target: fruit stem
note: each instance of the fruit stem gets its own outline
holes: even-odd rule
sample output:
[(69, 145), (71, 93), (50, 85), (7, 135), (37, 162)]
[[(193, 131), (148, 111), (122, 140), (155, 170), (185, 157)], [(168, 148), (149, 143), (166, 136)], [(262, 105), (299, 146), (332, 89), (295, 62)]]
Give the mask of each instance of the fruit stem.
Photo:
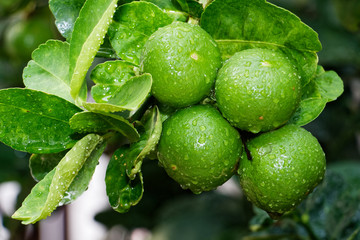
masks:
[(200, 4), (201, 2), (203, 6), (203, 8), (205, 8), (214, 0), (200, 0)]
[(187, 22), (188, 23), (194, 25), (199, 25), (199, 20), (191, 17), (190, 16)]
[(251, 153), (248, 148), (247, 145), (247, 140), (252, 136), (254, 135), (248, 132), (242, 131), (240, 133), (242, 143), (243, 143), (245, 154), (246, 152), (247, 158), (249, 161), (253, 161), (251, 160), (253, 159)]

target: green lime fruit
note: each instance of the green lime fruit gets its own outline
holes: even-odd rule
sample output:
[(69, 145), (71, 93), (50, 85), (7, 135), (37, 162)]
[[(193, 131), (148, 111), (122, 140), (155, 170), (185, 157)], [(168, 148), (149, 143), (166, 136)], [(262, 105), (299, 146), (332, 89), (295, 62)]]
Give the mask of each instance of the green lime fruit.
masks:
[(219, 50), (215, 42), (208, 33), (199, 26), (181, 22), (176, 22), (159, 29), (150, 36), (144, 47), (140, 62), (141, 70), (151, 74), (153, 78), (152, 93), (155, 98), (160, 102), (179, 108), (188, 106), (197, 103), (208, 95), (214, 84), (218, 69), (221, 67), (221, 58)]
[(179, 183), (185, 189), (189, 189), (196, 194), (214, 189), (228, 180), (236, 171), (237, 167), (242, 151), (242, 143), (238, 131), (227, 122), (216, 109), (209, 105), (197, 105), (179, 110), (164, 122), (162, 134), (158, 146), (158, 157), (159, 161), (169, 176)]
[(300, 127), (293, 125), (286, 125), (278, 129), (262, 134), (254, 138), (247, 142), (247, 148), (252, 158), (250, 161), (244, 153), (241, 159), (238, 172), (240, 176), (240, 183), (248, 199), (257, 206), (268, 212), (271, 217), (280, 216), (286, 212), (295, 208), (320, 182), (324, 177), (326, 165), (325, 159), (325, 155), (318, 141), (311, 133)]
[(299, 104), (301, 95), (301, 82), (295, 66), (282, 52), (273, 50), (256, 48), (242, 51), (235, 54), (226, 62), (220, 70), (215, 85), (215, 93), (219, 109), (232, 125), (241, 129), (255, 133), (272, 130), (286, 123), (293, 114)]

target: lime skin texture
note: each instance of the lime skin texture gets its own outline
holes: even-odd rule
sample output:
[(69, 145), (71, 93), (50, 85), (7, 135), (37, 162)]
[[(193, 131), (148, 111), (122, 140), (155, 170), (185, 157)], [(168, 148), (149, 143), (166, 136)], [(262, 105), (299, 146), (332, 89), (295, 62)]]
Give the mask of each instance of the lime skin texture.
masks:
[(140, 60), (140, 70), (149, 73), (153, 76), (152, 95), (160, 102), (178, 108), (185, 107), (197, 103), (208, 95), (213, 86), (218, 70), (221, 66), (222, 62), (219, 50), (216, 43), (207, 32), (198, 26), (181, 22), (176, 22), (159, 29), (150, 36), (144, 47)]
[(301, 95), (301, 82), (295, 66), (282, 52), (268, 49), (254, 48), (238, 52), (231, 57), (223, 66), (220, 70), (215, 85), (215, 93), (219, 108), (223, 115), (234, 126), (242, 130), (248, 131), (255, 133), (272, 130), (286, 123), (293, 114), (299, 104)]
[(286, 212), (293, 209), (320, 183), (324, 176), (326, 166), (325, 155), (317, 139), (308, 131), (300, 127), (293, 125), (286, 125), (276, 130), (261, 134), (247, 142), (247, 146), (252, 158), (250, 161), (244, 153), (241, 159), (238, 172), (240, 176), (240, 183), (248, 199), (254, 204), (260, 208), (268, 212), (270, 216), (280, 216)]
[(209, 105), (198, 105), (179, 110), (164, 122), (163, 129), (158, 148), (158, 157), (159, 161), (169, 176), (179, 183), (182, 188), (186, 189), (190, 189), (193, 193), (198, 194), (204, 191), (210, 191), (221, 185), (229, 179), (236, 171), (241, 154), (243, 149), (241, 140), (238, 131), (229, 124), (216, 109)]

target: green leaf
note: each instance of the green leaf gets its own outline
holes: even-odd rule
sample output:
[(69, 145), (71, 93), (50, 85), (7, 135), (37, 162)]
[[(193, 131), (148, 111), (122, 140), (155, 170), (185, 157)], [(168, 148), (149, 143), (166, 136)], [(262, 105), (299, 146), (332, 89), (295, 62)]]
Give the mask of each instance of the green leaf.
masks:
[(201, 15), (204, 10), (202, 4), (197, 1), (193, 0), (187, 0), (187, 3), (189, 7), (189, 11), (188, 11), (189, 13), (192, 17), (200, 19)]
[[(302, 22), (298, 17), (286, 10), (266, 2), (265, 0), (255, 0), (251, 1), (243, 0), (215, 0), (204, 11), (201, 18), (201, 25), (218, 43), (223, 55), (226, 57), (230, 54), (249, 48), (255, 47), (272, 48), (280, 49), (288, 53), (289, 57), (292, 57), (297, 64), (305, 85), (315, 72), (317, 61), (316, 52), (321, 50), (321, 45), (316, 32)], [(306, 63), (305, 67), (302, 63)]]
[(70, 82), (68, 69), (69, 69), (69, 43), (55, 40), (50, 40), (39, 46), (32, 54), (32, 59), (24, 69), (23, 72), (23, 80), (26, 87), (59, 96), (71, 102), (74, 101), (70, 94)]
[(57, 166), (42, 179), (32, 190), (19, 209), (13, 214), (12, 218), (22, 221), (23, 224), (29, 224), (34, 223), (49, 216), (61, 202), (64, 197), (69, 197), (64, 194), (69, 188), (82, 167), (86, 164), (86, 161), (100, 156), (99, 152), (104, 149), (102, 142), (104, 140), (100, 135), (90, 134), (77, 142), (74, 146), (64, 157)]
[(142, 121), (141, 121), (144, 127), (144, 131), (141, 136), (139, 141), (131, 145), (128, 150), (129, 154), (124, 157), (126, 162), (126, 173), (130, 179), (134, 179), (136, 176), (136, 174), (140, 172), (143, 159), (154, 150), (160, 138), (161, 133), (162, 129), (162, 125), (161, 116), (158, 108), (156, 106), (144, 114)]
[(65, 156), (68, 151), (63, 151), (58, 153), (42, 154), (32, 154), (29, 160), (29, 165), (32, 177), (37, 181), (39, 181), (43, 179), (47, 174), (57, 166), (61, 159)]
[(99, 48), (102, 43), (114, 13), (117, 1), (115, 0), (106, 0), (102, 1), (92, 0), (87, 0), (82, 8), (74, 26), (70, 44), (70, 63), (71, 95), (80, 106), (82, 102), (86, 101), (86, 90), (87, 92), (85, 77), (88, 70)]
[(48, 153), (59, 152), (72, 147), (76, 141), (71, 137), (74, 132), (69, 125), (70, 118), (76, 113), (82, 111), (78, 107), (67, 101), (56, 96), (33, 90), (27, 89), (15, 88), (0, 90), (0, 141), (17, 150), (33, 153)]
[(65, 37), (68, 41), (71, 37), (71, 36), (74, 26), (76, 20), (79, 15), (79, 13), (86, 0), (50, 0), (49, 3), (49, 7), (55, 18), (55, 23), (61, 35)]
[(112, 130), (120, 133), (124, 136), (128, 138), (130, 142), (134, 142), (139, 140), (139, 134), (132, 124), (121, 116), (113, 115), (109, 116), (101, 114), (90, 112), (81, 112), (74, 115), (70, 120), (70, 127), (77, 132), (82, 133), (105, 133)]
[(59, 204), (59, 206), (67, 204), (69, 204), (78, 198), (82, 193), (86, 191), (94, 173), (97, 166), (99, 162), (98, 161), (101, 156), (103, 153), (106, 147), (107, 143), (106, 141), (101, 141), (95, 148), (91, 153), (91, 155), (89, 156), (84, 164), (76, 176), (69, 187), (65, 192), (64, 195)]
[[(308, 225), (312, 228), (319, 239), (347, 239), (352, 237), (351, 235), (360, 228), (359, 215), (360, 217), (360, 207), (359, 203), (360, 197), (360, 188), (359, 190), (360, 178), (359, 172), (360, 170), (360, 165), (358, 160), (354, 161), (347, 161), (342, 159), (334, 163), (330, 163), (327, 167), (327, 171), (324, 180), (316, 189), (313, 193), (309, 195), (305, 201), (300, 205), (298, 209), (303, 216), (307, 216), (308, 220)], [(355, 239), (359, 239), (358, 235)]]
[(160, 27), (170, 24), (173, 20), (157, 6), (151, 3), (140, 1), (142, 2), (133, 2), (120, 6), (115, 13), (113, 21), (109, 28), (109, 32), (108, 33), (110, 41), (118, 56), (127, 61), (138, 65), (142, 48), (149, 37), (153, 33)]
[(188, 17), (188, 14), (182, 11), (181, 7), (177, 3), (176, 1), (170, 0), (141, 0), (144, 1), (149, 2), (154, 4), (164, 11), (168, 16), (174, 20), (179, 21), (183, 21), (183, 22), (187, 21)]
[(93, 99), (98, 103), (106, 103), (111, 96), (127, 81), (131, 78), (135, 76), (134, 65), (130, 63), (118, 60), (116, 61), (108, 61), (104, 63), (99, 64), (95, 67), (91, 73), (90, 78), (96, 85), (92, 87), (91, 92)]
[(324, 69), (320, 66), (318, 66), (317, 77), (313, 80), (315, 83), (318, 90), (322, 97), (323, 98), (327, 100), (328, 102), (336, 100), (343, 92), (344, 91), (344, 87), (343, 82), (336, 72), (332, 71), (324, 71)]
[(105, 181), (106, 183), (106, 190), (109, 200), (110, 204), (115, 211), (122, 213), (129, 211), (130, 207), (136, 205), (141, 199), (144, 191), (143, 187), (143, 183), (142, 174), (138, 174), (134, 180), (130, 180), (126, 173), (126, 162), (125, 157), (128, 153), (128, 148), (120, 148), (116, 150), (111, 159), (107, 168)]
[(299, 106), (294, 114), (288, 122), (294, 124), (301, 126), (305, 125), (317, 118), (325, 108), (327, 102), (333, 101), (339, 97), (342, 93), (344, 89), (342, 79), (333, 71), (326, 71), (320, 66), (318, 66), (316, 74), (312, 80), (306, 85), (303, 91), (302, 99)]
[(308, 98), (301, 100), (299, 107), (297, 109), (294, 114), (287, 123), (294, 124), (300, 126), (304, 126), (318, 117), (324, 109), (326, 105), (327, 101), (324, 99), (317, 97), (313, 97), (315, 98)]
[(188, 4), (186, 0), (176, 0), (176, 1), (180, 6), (183, 11), (188, 12), (189, 12), (189, 8)]
[(138, 109), (146, 100), (150, 93), (152, 82), (152, 78), (150, 74), (144, 74), (142, 75), (133, 77), (115, 91), (112, 96), (108, 99), (107, 103), (84, 103), (83, 106), (89, 111), (102, 113), (106, 112), (112, 112), (133, 111)]

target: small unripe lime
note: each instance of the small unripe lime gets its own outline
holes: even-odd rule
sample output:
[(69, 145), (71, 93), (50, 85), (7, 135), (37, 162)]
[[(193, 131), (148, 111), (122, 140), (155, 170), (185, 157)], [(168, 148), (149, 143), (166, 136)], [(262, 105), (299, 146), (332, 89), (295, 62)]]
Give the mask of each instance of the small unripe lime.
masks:
[(282, 52), (273, 50), (255, 48), (239, 52), (232, 56), (223, 66), (220, 70), (215, 85), (215, 91), (219, 109), (232, 125), (244, 130), (255, 133), (272, 130), (286, 123), (293, 114), (299, 104), (301, 95), (301, 87), (300, 78), (294, 65)]
[(221, 65), (221, 59), (219, 50), (215, 42), (208, 33), (199, 26), (181, 22), (176, 22), (159, 29), (150, 36), (144, 47), (141, 57), (141, 70), (151, 74), (153, 78), (152, 93), (156, 99), (163, 103), (173, 107), (184, 107), (197, 103), (209, 93), (214, 84), (217, 72)]
[(243, 154), (239, 166), (240, 183), (248, 199), (257, 206), (268, 212), (271, 216), (278, 216), (295, 208), (320, 182), (323, 178), (326, 166), (324, 153), (318, 141), (311, 133), (300, 127), (293, 125), (286, 125), (279, 129), (262, 134), (252, 139), (246, 144), (252, 158), (251, 160), (247, 159), (246, 154)]
[(158, 158), (169, 176), (179, 183), (184, 189), (188, 188), (195, 193), (212, 190), (225, 182), (235, 173), (238, 162), (242, 152), (242, 145), (239, 134), (221, 115), (217, 110), (209, 105), (199, 105), (179, 110), (164, 122), (163, 129), (158, 148)]

